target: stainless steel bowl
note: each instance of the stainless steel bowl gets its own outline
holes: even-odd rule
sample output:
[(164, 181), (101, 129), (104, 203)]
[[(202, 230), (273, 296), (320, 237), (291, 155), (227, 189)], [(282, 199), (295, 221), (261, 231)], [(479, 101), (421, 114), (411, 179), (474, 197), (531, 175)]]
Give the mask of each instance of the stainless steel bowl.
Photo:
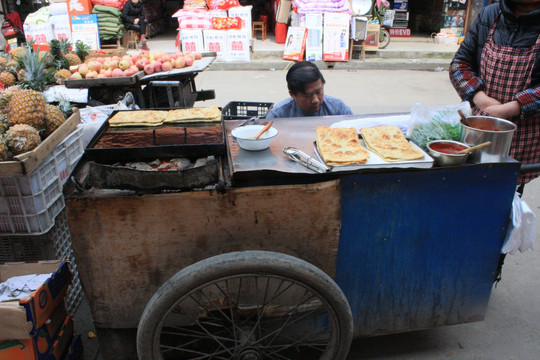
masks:
[(464, 164), (470, 154), (450, 154), (438, 151), (432, 148), (432, 145), (437, 144), (452, 144), (464, 146), (465, 148), (469, 148), (470, 146), (466, 144), (459, 142), (451, 140), (433, 140), (428, 143), (427, 147), (430, 154), (434, 160), (436, 166), (458, 166)]
[(491, 145), (485, 148), (472, 152), (470, 160), (476, 163), (499, 162), (505, 162), (508, 156), (513, 135), (517, 127), (514, 123), (500, 118), (483, 116), (468, 116), (466, 124), (461, 119), (462, 130), (460, 140), (464, 143), (472, 146), (491, 141)]

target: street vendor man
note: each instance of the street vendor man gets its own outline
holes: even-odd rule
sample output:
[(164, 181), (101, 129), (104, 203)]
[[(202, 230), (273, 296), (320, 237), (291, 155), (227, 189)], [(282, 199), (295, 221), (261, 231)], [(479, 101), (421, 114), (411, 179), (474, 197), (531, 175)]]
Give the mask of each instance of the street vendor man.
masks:
[(324, 94), (324, 88), (325, 80), (322, 74), (318, 68), (314, 63), (307, 61), (303, 61), (295, 64), (291, 67), (287, 73), (286, 78), (290, 98), (284, 100), (275, 105), (266, 116), (267, 119), (276, 118), (314, 116), (339, 115), (352, 115), (351, 109), (340, 99)]

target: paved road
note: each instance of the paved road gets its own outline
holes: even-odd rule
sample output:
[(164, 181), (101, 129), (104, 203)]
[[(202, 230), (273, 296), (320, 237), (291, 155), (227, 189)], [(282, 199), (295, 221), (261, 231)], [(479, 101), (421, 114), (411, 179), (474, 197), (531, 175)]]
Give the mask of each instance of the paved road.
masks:
[[(448, 359), (503, 360), (538, 360), (540, 351), (540, 288), (538, 277), (540, 270), (540, 253), (532, 251), (508, 257), (503, 270), (503, 279), (493, 290), (485, 321), (452, 326), (403, 334), (356, 340), (350, 352), (349, 360), (373, 359), (442, 360)], [(341, 70), (322, 70), (327, 82), (326, 93), (341, 98), (358, 114), (409, 112), (413, 104), (418, 102), (430, 106), (456, 103), (460, 101), (450, 84), (447, 71), (414, 71), (400, 70), (386, 71), (364, 70), (351, 71)], [(288, 96), (286, 88), (284, 71), (206, 71), (196, 76), (197, 89), (216, 89), (216, 99), (197, 104), (197, 106), (210, 105), (224, 106), (230, 101), (248, 101), (277, 102)], [(536, 179), (526, 187), (524, 198), (536, 213), (540, 216), (540, 180)], [(85, 339), (88, 345), (92, 348), (92, 340)], [(96, 358), (91, 353), (89, 359)], [(537, 235), (540, 230), (537, 225)]]

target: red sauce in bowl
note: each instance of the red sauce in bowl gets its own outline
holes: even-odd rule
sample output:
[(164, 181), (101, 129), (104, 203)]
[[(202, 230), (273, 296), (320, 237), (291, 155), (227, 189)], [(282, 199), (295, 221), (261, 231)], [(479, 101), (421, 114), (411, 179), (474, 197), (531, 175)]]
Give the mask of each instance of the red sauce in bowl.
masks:
[(429, 145), (432, 150), (442, 153), (447, 154), (452, 154), (458, 151), (466, 149), (466, 147), (465, 146), (452, 143), (446, 143), (442, 142), (440, 143), (434, 143)]

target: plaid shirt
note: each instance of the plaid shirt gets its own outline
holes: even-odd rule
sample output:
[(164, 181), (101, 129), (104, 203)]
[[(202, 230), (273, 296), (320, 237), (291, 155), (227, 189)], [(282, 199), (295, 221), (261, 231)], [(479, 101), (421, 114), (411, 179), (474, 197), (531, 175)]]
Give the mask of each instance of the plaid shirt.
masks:
[[(467, 36), (466, 41), (462, 44), (450, 66), (450, 79), (458, 94), (465, 100), (471, 101), (475, 94), (479, 91), (485, 91), (487, 95), (505, 103), (515, 100), (519, 102), (522, 115), (511, 119), (518, 127), (515, 134), (510, 151), (510, 155), (522, 163), (533, 163), (540, 162), (540, 87), (538, 61), (540, 54), (540, 24), (534, 22), (532, 26), (533, 31), (528, 33), (528, 44), (502, 43), (500, 32), (508, 30), (508, 20), (503, 17), (508, 10), (503, 0), (499, 9), (499, 4), (488, 7)], [(540, 175), (540, 173), (529, 173), (521, 176), (518, 182), (525, 183)], [(474, 106), (473, 114), (488, 115)], [(521, 40), (526, 37), (514, 34), (513, 38), (517, 38)], [(503, 22), (502, 26), (497, 25), (499, 21)]]

